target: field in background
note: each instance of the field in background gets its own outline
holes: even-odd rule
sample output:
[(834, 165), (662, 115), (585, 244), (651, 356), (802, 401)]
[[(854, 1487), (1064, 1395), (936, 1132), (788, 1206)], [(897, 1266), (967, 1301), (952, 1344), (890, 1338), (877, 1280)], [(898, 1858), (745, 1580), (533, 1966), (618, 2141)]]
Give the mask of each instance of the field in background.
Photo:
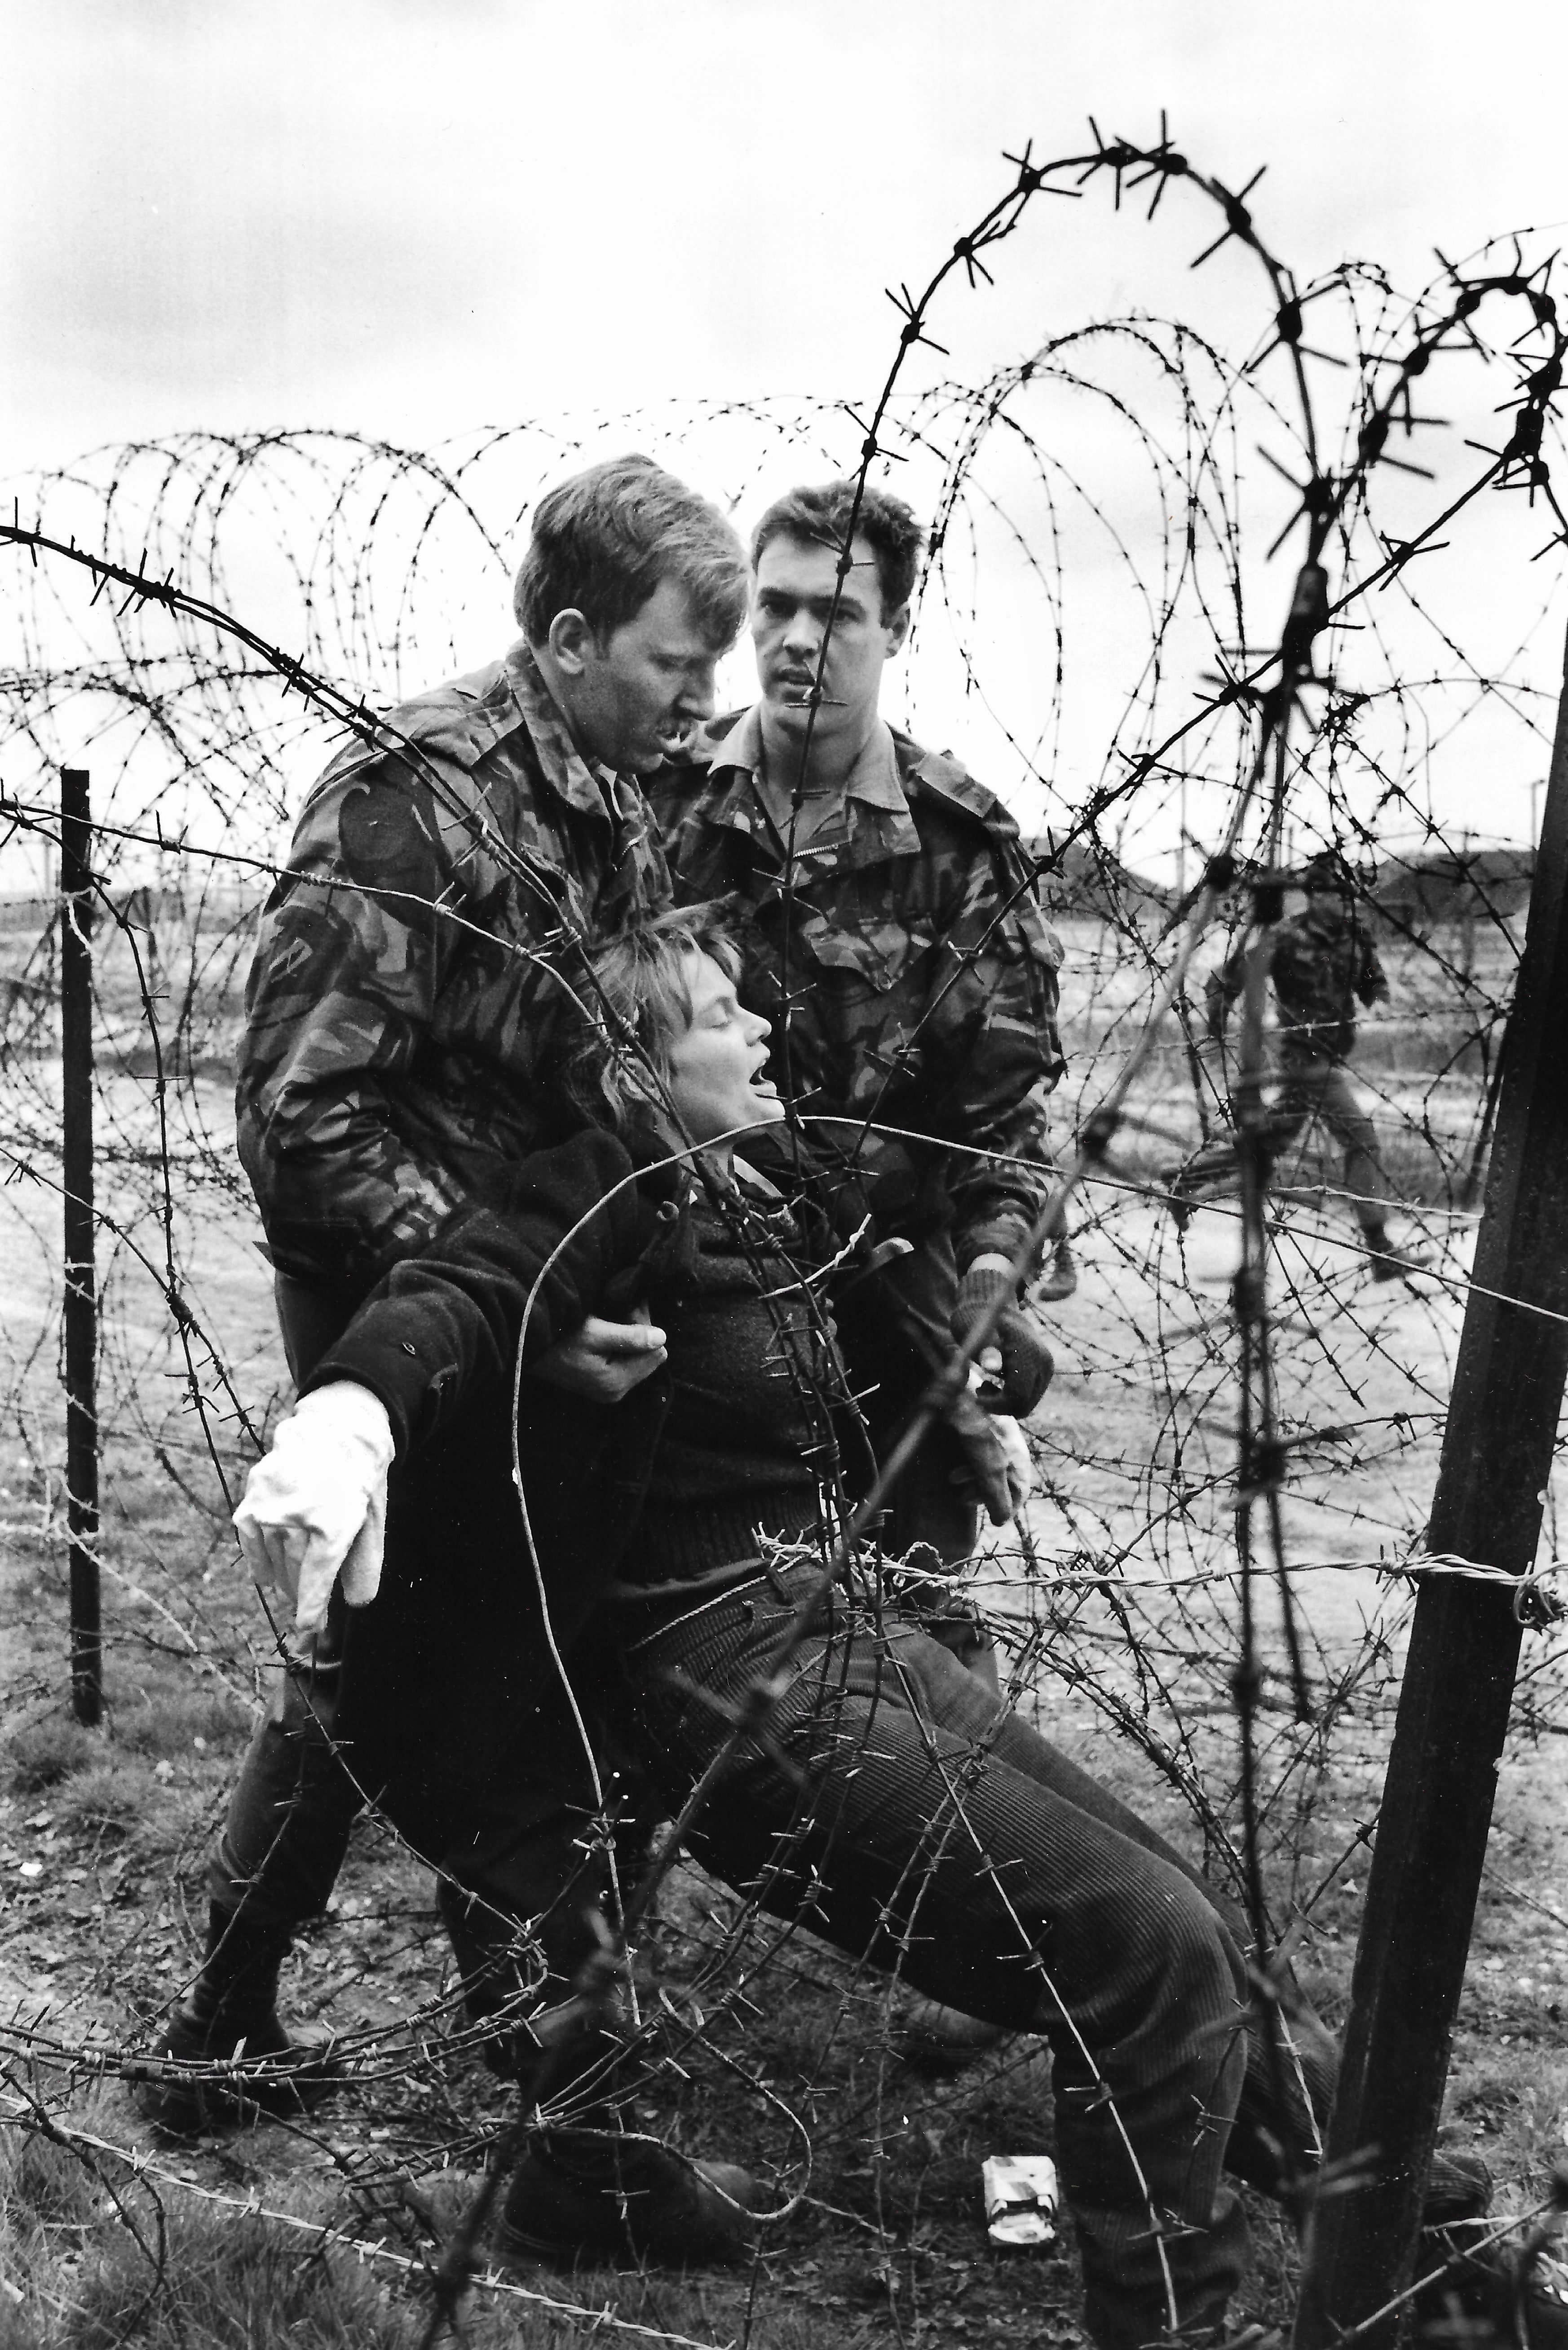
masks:
[[(156, 1069), (124, 934), (101, 960), (100, 1204), (120, 1230), (103, 1238), (107, 1728), (89, 1736), (67, 1721), (57, 1198), (35, 1180), (0, 1191), (0, 1615), (7, 1625), (0, 1765), (1, 2017), (18, 2074), (88, 2149), (15, 2135), (0, 2257), (0, 2345), (109, 2345), (140, 2292), (148, 2342), (312, 2339), (411, 2345), (420, 2337), (420, 2265), (462, 2203), (505, 2100), (461, 2038), (428, 1878), (367, 1825), (334, 1907), (291, 1966), (290, 2011), (348, 2034), (357, 2080), (307, 2130), (267, 2129), (190, 2152), (156, 2144), (103, 2060), (142, 2044), (197, 1963), (204, 1856), (251, 1723), (273, 1686), (272, 1642), (225, 1523), (252, 1448), (234, 1399), (260, 1433), (286, 1391), (252, 1209), (232, 1162), (226, 1077), (246, 930), (238, 907), (208, 910), (213, 950), (182, 961), (174, 915), (153, 916), (161, 972), (201, 971), (173, 1006), (169, 1193), (174, 1261), (196, 1327), (189, 1363), (168, 1315)], [(1082, 1287), (1055, 1315), (1059, 1375), (1031, 1430), (1043, 1480), (1023, 1535), (996, 1540), (976, 1586), (1012, 1662), (1018, 1702), (1216, 1871), (1234, 1868), (1236, 1757), (1228, 1680), (1238, 1640), (1231, 1536), (1234, 1218), (1220, 1201), (1180, 1236), (1141, 1182), (1199, 1139), (1199, 1087), (1174, 1021), (1111, 1165), (1075, 1210)], [(579, 2339), (593, 2308), (694, 2340), (805, 2350), (830, 2312), (836, 2340), (1075, 2340), (1070, 2258), (993, 2253), (980, 2220), (980, 2159), (1050, 2147), (1047, 2068), (1021, 2043), (949, 2082), (923, 2081), (890, 2053), (888, 1994), (797, 1934), (774, 1947), (694, 1871), (680, 1873), (642, 1954), (649, 1991), (708, 2026), (651, 2085), (647, 2120), (688, 2146), (751, 2158), (802, 2199), (750, 2278), (528, 2280), (578, 2314), (486, 2293), (477, 2341)], [(1459, 1203), (1485, 1099), (1477, 1020), (1446, 974), (1469, 968), (1478, 1009), (1507, 993), (1507, 941), (1470, 931), (1387, 952), (1395, 1001), (1367, 1025), (1357, 1067), (1379, 1105), (1411, 1231), (1428, 1234), (1436, 1274), (1415, 1289), (1369, 1287), (1330, 1159), (1310, 1148), (1280, 1204), (1274, 1252), (1283, 1421), (1293, 1450), (1286, 1524), (1314, 1693), (1313, 1724), (1291, 1720), (1272, 1616), (1262, 1751), (1266, 1877), (1275, 1919), (1325, 2012), (1342, 2015), (1410, 1595), (1378, 1566), (1417, 1546), (1435, 1470), (1474, 1216)], [(1568, 2133), (1568, 2061), (1560, 2054), (1568, 1954), (1559, 1737), (1567, 1726), (1559, 1639), (1529, 1645), (1453, 2074), (1452, 2110), (1491, 2152), (1509, 2203), (1525, 2209)], [(1063, 990), (1071, 1108), (1092, 1107), (1147, 993), (1124, 935), (1071, 917)], [(0, 939), (0, 985), (12, 988), (11, 1131), (52, 1139), (58, 1072), (27, 1003), (51, 995), (50, 949), (18, 928)], [(1293, 2253), (1262, 2206), (1258, 2316), (1287, 2311)], [(326, 2251), (246, 2210), (318, 2220), (389, 2258)], [(114, 2199), (155, 2248), (155, 2205), (171, 2220), (166, 2291)]]

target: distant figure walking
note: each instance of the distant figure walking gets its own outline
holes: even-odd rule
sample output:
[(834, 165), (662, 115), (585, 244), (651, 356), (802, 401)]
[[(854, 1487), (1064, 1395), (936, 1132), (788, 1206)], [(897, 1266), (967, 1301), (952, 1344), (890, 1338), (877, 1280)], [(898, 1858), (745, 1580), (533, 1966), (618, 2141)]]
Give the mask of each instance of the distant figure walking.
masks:
[[(1345, 1187), (1365, 1238), (1375, 1282), (1403, 1278), (1410, 1263), (1392, 1249), (1386, 1222), (1389, 1191), (1374, 1128), (1347, 1066), (1356, 1038), (1355, 1008), (1388, 999), (1388, 983), (1375, 945), (1354, 911), (1355, 879), (1338, 855), (1327, 851), (1312, 858), (1303, 873), (1306, 909), (1276, 930), (1270, 974), (1279, 1015), (1278, 1055), (1282, 1083), (1270, 1110), (1266, 1142), (1276, 1163), (1314, 1119), (1320, 1120), (1345, 1150)], [(1202, 1150), (1172, 1178), (1173, 1204), (1179, 1223), (1185, 1226), (1197, 1195), (1235, 1170), (1235, 1145), (1229, 1139)], [(1231, 1007), (1245, 983), (1245, 947), (1240, 942), (1206, 985), (1208, 1032), (1217, 1043), (1223, 1037)]]

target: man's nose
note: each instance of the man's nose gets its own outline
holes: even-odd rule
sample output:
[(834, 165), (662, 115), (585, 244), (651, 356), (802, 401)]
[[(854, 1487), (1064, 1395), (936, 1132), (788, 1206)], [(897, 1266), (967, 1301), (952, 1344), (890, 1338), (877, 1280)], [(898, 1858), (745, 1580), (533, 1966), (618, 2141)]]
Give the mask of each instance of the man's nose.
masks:
[(716, 708), (716, 660), (699, 671), (688, 673), (680, 698), (680, 709), (684, 717), (704, 722), (714, 714)]
[(820, 627), (814, 614), (803, 608), (791, 614), (783, 632), (783, 646), (787, 652), (815, 660), (820, 651), (822, 638)]

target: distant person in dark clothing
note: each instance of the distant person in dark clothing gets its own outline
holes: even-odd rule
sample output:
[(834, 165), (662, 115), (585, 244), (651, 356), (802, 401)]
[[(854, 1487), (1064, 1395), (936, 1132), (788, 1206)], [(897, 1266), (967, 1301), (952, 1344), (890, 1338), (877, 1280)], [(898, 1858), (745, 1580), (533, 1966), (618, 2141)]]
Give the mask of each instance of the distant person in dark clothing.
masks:
[[(1282, 1084), (1269, 1112), (1266, 1145), (1276, 1164), (1313, 1120), (1320, 1120), (1345, 1151), (1345, 1191), (1366, 1240), (1374, 1281), (1391, 1282), (1406, 1275), (1410, 1263), (1393, 1249), (1386, 1222), (1390, 1192), (1374, 1127), (1347, 1066), (1356, 1040), (1355, 1008), (1387, 1000), (1390, 989), (1374, 942), (1355, 912), (1353, 878), (1336, 854), (1327, 851), (1312, 858), (1303, 870), (1306, 909), (1276, 930), (1270, 973), (1278, 1013), (1277, 1045)], [(1204, 1150), (1172, 1180), (1179, 1222), (1185, 1222), (1196, 1194), (1235, 1169), (1235, 1149), (1230, 1140)], [(1240, 942), (1207, 983), (1208, 1033), (1216, 1043), (1223, 1037), (1231, 1007), (1244, 986), (1246, 948)]]

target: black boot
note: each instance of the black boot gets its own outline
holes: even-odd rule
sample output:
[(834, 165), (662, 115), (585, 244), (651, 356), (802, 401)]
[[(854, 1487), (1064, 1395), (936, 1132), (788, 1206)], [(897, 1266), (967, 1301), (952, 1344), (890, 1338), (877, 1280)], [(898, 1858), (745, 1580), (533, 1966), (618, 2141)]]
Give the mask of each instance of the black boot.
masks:
[(691, 2161), (660, 2144), (608, 2134), (550, 2129), (531, 2139), (510, 2181), (498, 2233), (498, 2248), (504, 2258), (569, 2267), (629, 2262), (673, 2266), (738, 2262), (750, 2256), (757, 2241), (754, 2215), (764, 2200), (760, 2183), (737, 2165)]
[(1429, 1270), (1430, 1252), (1419, 1242), (1405, 1242), (1397, 1249), (1391, 1240), (1386, 1226), (1382, 1223), (1364, 1228), (1367, 1261), (1374, 1283), (1382, 1284), (1408, 1280), (1410, 1275)]
[(624, 2127), (624, 2114), (646, 2078), (646, 2056), (618, 2011), (618, 2002), (568, 1991), (610, 1938), (591, 1901), (561, 1906), (543, 1985), (533, 1972), (541, 1947), (533, 1929), (469, 1887), (444, 1877), (438, 1886), (438, 1899), (462, 1978), (465, 2006), (472, 2022), (493, 2026), (486, 2054), (493, 2069), (517, 2080), (525, 2113), (544, 2104), (570, 2115), (569, 2123), (533, 2129), (509, 2184), (497, 2234), (498, 2251), (508, 2260), (567, 2267), (629, 2262), (673, 2265), (740, 2260), (749, 2255), (755, 2235), (751, 2215), (764, 2200), (759, 2183), (737, 2165), (691, 2161)]
[(1050, 1304), (1065, 1300), (1075, 1293), (1078, 1284), (1078, 1274), (1067, 1236), (1064, 1235), (1057, 1238), (1054, 1245), (1049, 1270), (1045, 1271), (1031, 1290), (1031, 1300), (1037, 1304)]
[(1427, 2230), (1418, 2258), (1418, 2273), (1431, 2278), (1417, 2293), (1414, 2304), (1416, 2341), (1449, 2350), (1457, 2341), (1500, 2345), (1500, 2350), (1568, 2350), (1568, 2272), (1549, 2252), (1522, 2263), (1517, 2244), (1488, 2241), (1493, 2231), (1480, 2221)]
[(894, 2021), (889, 2039), (891, 2052), (917, 2073), (935, 2076), (955, 2074), (1015, 2036), (1009, 2029), (974, 2017), (935, 2001), (914, 1995), (904, 2000)]
[(542, 2261), (559, 2267), (630, 2262), (673, 2266), (743, 2261), (755, 2246), (754, 2220), (765, 2199), (759, 2182), (738, 2165), (691, 2160), (627, 2127), (626, 2115), (647, 2077), (646, 2054), (613, 2018), (573, 2012), (581, 2003), (573, 2002), (535, 2022), (538, 2053), (518, 2074), (525, 2106), (535, 2108), (542, 2092), (570, 2113), (570, 2121), (534, 2130), (510, 2181), (498, 2233), (500, 2251), (514, 2261)]
[(323, 2100), (342, 2079), (342, 2070), (325, 2035), (291, 2036), (279, 2022), (275, 2008), (279, 1970), (293, 1939), (287, 1929), (252, 1926), (240, 1912), (213, 1906), (210, 1909), (206, 1957), (189, 1994), (164, 2028), (150, 2062), (166, 2069), (138, 2083), (135, 2098), (143, 2117), (174, 2135), (193, 2135), (251, 2124), (263, 2116), (296, 2116)]

